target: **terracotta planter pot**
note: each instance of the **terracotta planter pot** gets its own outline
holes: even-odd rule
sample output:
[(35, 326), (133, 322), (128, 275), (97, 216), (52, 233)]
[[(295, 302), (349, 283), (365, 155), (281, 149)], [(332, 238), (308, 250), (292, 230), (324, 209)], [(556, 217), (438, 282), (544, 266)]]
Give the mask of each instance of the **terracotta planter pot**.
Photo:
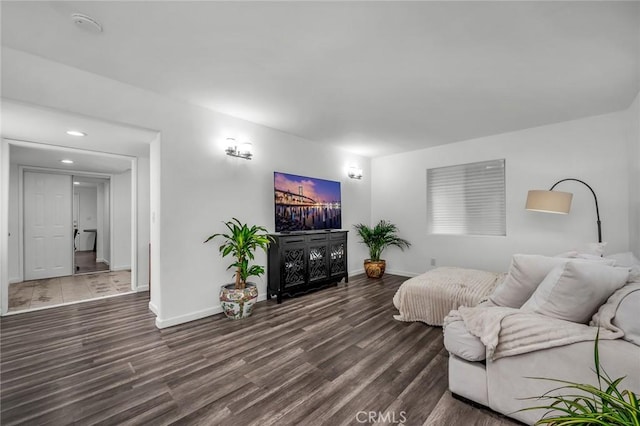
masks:
[(365, 272), (369, 278), (381, 278), (383, 275), (385, 270), (386, 264), (386, 260), (372, 261), (368, 258), (364, 263)]
[(247, 283), (245, 289), (236, 290), (234, 284), (225, 285), (221, 288), (220, 295), (220, 301), (222, 309), (226, 316), (231, 319), (242, 319), (250, 316), (252, 312), (253, 306), (257, 300), (258, 296), (258, 291), (256, 285), (252, 283)]

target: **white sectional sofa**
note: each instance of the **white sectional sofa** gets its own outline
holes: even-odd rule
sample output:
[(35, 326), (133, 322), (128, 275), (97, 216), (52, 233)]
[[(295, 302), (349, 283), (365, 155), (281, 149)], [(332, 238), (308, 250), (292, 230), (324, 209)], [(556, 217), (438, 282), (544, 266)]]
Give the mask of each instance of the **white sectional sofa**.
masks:
[[(444, 324), (444, 344), (449, 353), (449, 387), (452, 393), (485, 406), (527, 424), (533, 424), (545, 414), (544, 410), (518, 411), (526, 407), (541, 405), (540, 401), (524, 399), (541, 395), (554, 388), (559, 387), (557, 383), (530, 378), (545, 377), (597, 385), (598, 381), (594, 371), (594, 342), (593, 337), (600, 326), (599, 348), (601, 365), (611, 378), (626, 376), (621, 387), (640, 394), (640, 276), (638, 267), (604, 266), (598, 269), (616, 275), (626, 268), (629, 274), (620, 287), (620, 276), (610, 280), (594, 271), (594, 266), (571, 261), (571, 266), (558, 266), (564, 261), (540, 256), (515, 255), (506, 279), (480, 307), (452, 312)], [(491, 327), (485, 316), (474, 322), (475, 314), (484, 310), (504, 313), (504, 319), (495, 323), (500, 330), (496, 346), (481, 328)], [(530, 348), (517, 346), (519, 341), (530, 343), (527, 336), (529, 319), (531, 319), (531, 333), (538, 333), (537, 341)], [(589, 316), (588, 324), (577, 324), (559, 316)], [(537, 304), (530, 302), (536, 291), (546, 296), (545, 300), (538, 299)], [(549, 329), (549, 336), (539, 335), (546, 325)], [(591, 320), (594, 303), (597, 312)], [(568, 296), (573, 296), (569, 303), (564, 299)], [(567, 333), (559, 333), (566, 325)], [(607, 285), (612, 292), (603, 290)], [(580, 276), (582, 269), (588, 272)], [(549, 278), (553, 269), (555, 275)]]

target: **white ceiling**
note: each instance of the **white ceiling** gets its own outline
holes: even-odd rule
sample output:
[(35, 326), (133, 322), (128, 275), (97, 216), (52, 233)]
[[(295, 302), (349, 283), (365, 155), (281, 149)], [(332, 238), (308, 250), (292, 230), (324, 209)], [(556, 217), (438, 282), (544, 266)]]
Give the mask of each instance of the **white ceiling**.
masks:
[[(184, 1), (153, 2), (2, 2), (2, 44), (319, 142), (336, 145), (364, 155), (377, 156), (620, 110), (628, 107), (640, 89), (640, 6), (639, 2), (476, 2), (242, 2)], [(68, 17), (75, 12), (86, 13), (101, 22), (105, 31), (99, 35), (78, 29)]]
[[(132, 158), (125, 157), (107, 156), (103, 154), (85, 151), (78, 151), (47, 146), (26, 146), (10, 144), (10, 162), (19, 165), (62, 170), (71, 172), (80, 175), (84, 172), (111, 174), (119, 174), (131, 169), (131, 164)], [(64, 159), (69, 159), (73, 161), (73, 164), (60, 163)]]
[[(157, 132), (113, 123), (109, 123), (91, 118), (2, 99), (1, 105), (2, 117), (1, 135), (10, 141), (10, 161), (20, 165), (97, 173), (118, 174), (131, 168), (131, 157), (149, 157), (150, 142), (157, 136)], [(81, 137), (68, 135), (66, 130), (75, 130), (84, 132), (87, 136)], [(75, 163), (69, 164), (60, 163), (61, 159), (71, 159)], [(123, 154), (129, 157), (111, 155), (113, 151)], [(24, 142), (28, 144), (19, 145)]]
[[(149, 145), (156, 137), (158, 133), (154, 131), (114, 123), (110, 123), (92, 118), (17, 102), (5, 99), (1, 100), (2, 125), (1, 133), (4, 138), (54, 145), (71, 147), (75, 148), (108, 153), (118, 152), (126, 155), (149, 157)], [(69, 130), (76, 130), (87, 134), (83, 137), (71, 136), (65, 133)]]

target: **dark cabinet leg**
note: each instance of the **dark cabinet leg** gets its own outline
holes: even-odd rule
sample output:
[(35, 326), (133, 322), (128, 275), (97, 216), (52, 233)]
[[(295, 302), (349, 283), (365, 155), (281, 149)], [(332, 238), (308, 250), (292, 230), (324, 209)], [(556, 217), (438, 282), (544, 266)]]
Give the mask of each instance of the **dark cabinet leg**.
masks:
[(348, 275), (345, 275), (344, 279), (345, 283), (348, 283), (349, 281)]
[(280, 292), (278, 292), (277, 297), (277, 304), (281, 304), (282, 300), (282, 293)]

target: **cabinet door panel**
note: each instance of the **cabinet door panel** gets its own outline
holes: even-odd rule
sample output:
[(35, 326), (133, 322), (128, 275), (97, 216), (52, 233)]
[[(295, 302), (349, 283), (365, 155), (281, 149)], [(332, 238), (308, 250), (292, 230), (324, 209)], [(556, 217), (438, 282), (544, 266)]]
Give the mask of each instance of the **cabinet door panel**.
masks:
[(308, 253), (309, 271), (309, 282), (326, 279), (328, 276), (328, 268), (327, 247), (326, 243), (321, 245), (310, 245)]
[(282, 278), (284, 287), (289, 287), (304, 284), (306, 280), (305, 279), (306, 272), (305, 263), (305, 249), (304, 245), (295, 246), (291, 245), (282, 250), (281, 276)]
[(343, 241), (330, 244), (330, 272), (332, 276), (342, 274), (346, 272), (346, 245), (344, 241)]

